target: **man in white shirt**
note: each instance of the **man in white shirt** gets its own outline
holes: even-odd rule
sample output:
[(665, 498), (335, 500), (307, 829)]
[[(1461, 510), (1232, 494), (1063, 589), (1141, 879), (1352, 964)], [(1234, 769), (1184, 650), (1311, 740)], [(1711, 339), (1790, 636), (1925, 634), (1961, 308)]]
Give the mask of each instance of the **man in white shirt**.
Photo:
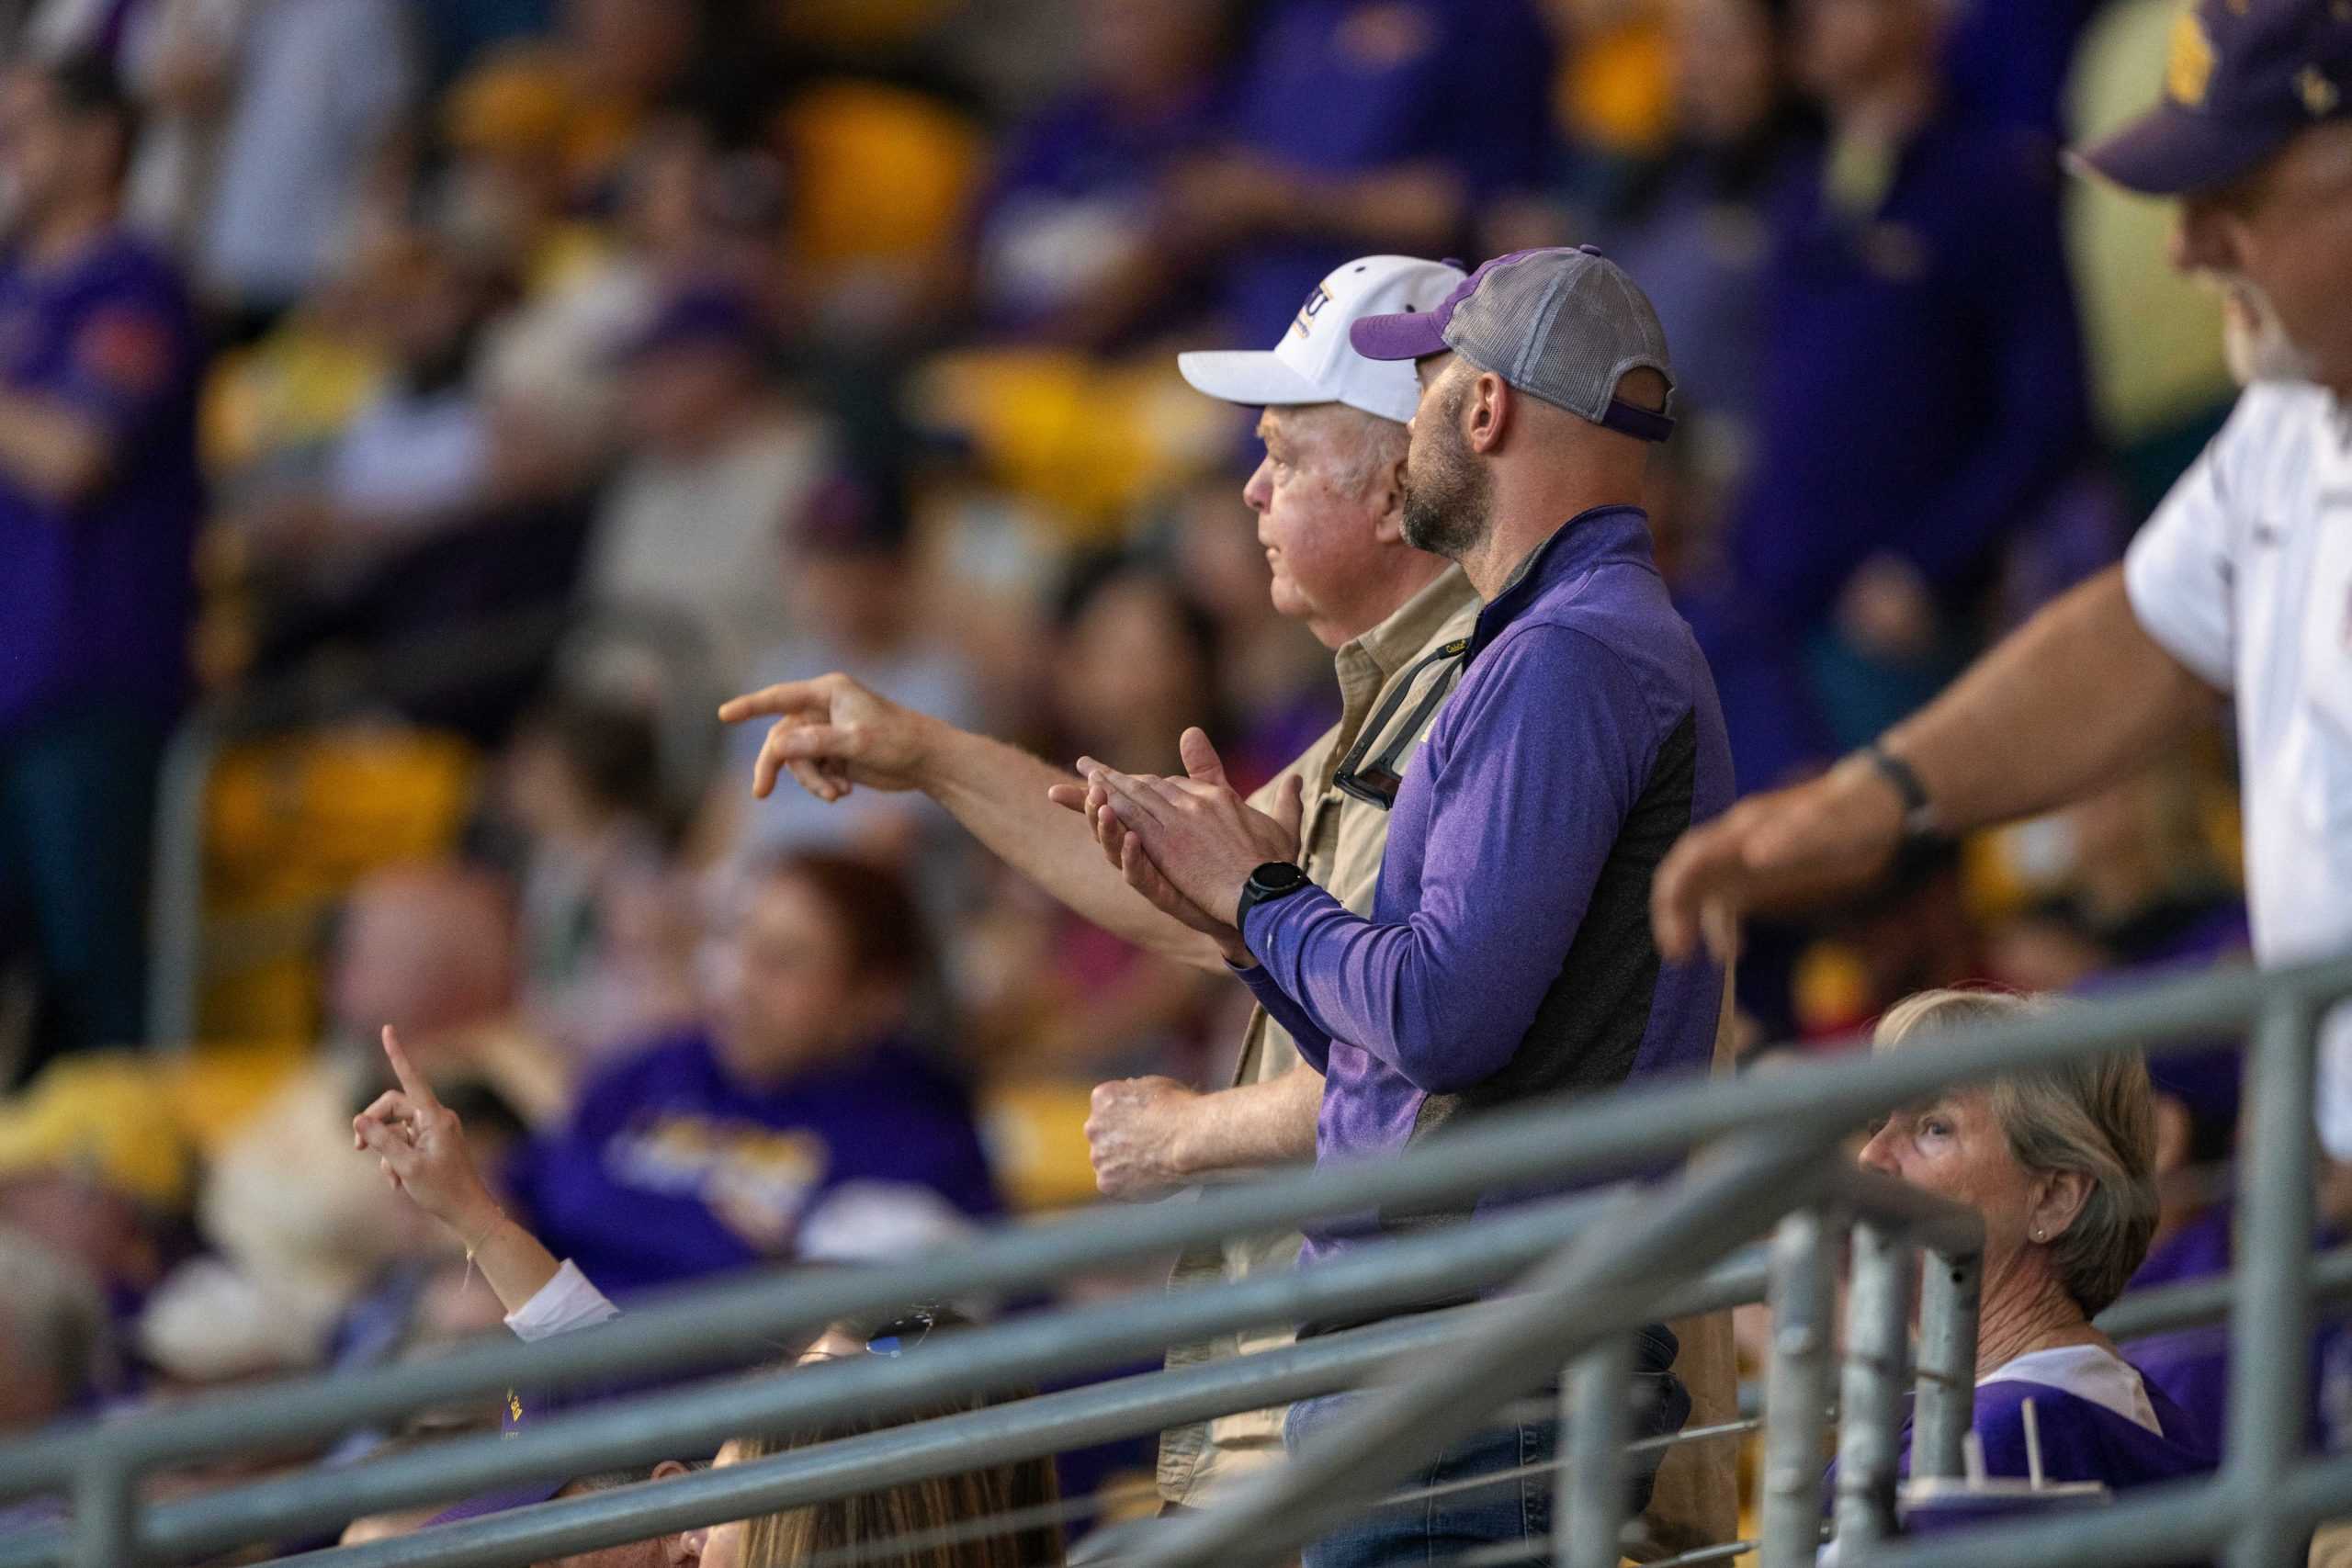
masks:
[[(2130, 189), (2181, 198), (2172, 259), (2223, 288), (2234, 363), (2249, 386), (2233, 416), (2136, 538), (2126, 560), (2061, 599), (1997, 647), (1938, 701), (1813, 783), (1752, 798), (1683, 839), (1655, 880), (1653, 913), (1661, 949), (1679, 956), (1703, 939), (1723, 948), (1742, 909), (1790, 906), (1875, 875), (1910, 833), (1961, 831), (2078, 800), (2152, 762), (2213, 714), (2217, 691), (2236, 698), (2254, 943), (2262, 963), (2282, 964), (2352, 951), (2352, 9), (2327, 0), (2201, 0), (2177, 22), (2161, 103), (2135, 123), (2079, 154), (2077, 164)], [(2324, 1036), (2319, 1120), (2330, 1153), (2352, 1159), (2352, 1010), (2344, 1010)]]

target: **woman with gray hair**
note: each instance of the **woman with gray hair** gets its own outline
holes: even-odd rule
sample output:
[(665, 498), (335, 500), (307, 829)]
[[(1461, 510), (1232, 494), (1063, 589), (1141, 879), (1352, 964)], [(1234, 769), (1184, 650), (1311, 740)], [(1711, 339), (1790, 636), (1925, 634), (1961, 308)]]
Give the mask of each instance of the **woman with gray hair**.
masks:
[[(2153, 1173), (2154, 1112), (2145, 1062), (2134, 1053), (2013, 1071), (1901, 1108), (1875, 1126), (1860, 1157), (1863, 1165), (1976, 1208), (1985, 1225), (1974, 1423), (1989, 1476), (2025, 1478), (2029, 1473), (2027, 1403), (2031, 1402), (2042, 1475), (2050, 1482), (2099, 1482), (2118, 1490), (2202, 1473), (2215, 1467), (2219, 1434), (2198, 1430), (2188, 1416), (2132, 1366), (2090, 1320), (2120, 1294), (2146, 1253), (2157, 1213)], [(1874, 1036), (1877, 1049), (1901, 1048), (1917, 1037), (2033, 1014), (2052, 1005), (2046, 999), (1993, 991), (1937, 989), (1909, 997), (1884, 1014)]]

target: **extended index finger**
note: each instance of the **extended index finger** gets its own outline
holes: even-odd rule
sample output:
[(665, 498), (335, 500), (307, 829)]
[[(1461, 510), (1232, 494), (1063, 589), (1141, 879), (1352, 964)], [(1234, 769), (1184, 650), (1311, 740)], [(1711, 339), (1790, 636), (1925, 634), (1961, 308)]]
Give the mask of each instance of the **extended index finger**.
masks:
[(830, 711), (831, 695), (823, 677), (775, 684), (732, 698), (719, 706), (718, 716), (724, 722), (732, 723), (761, 716), (776, 717)]
[(429, 1083), (413, 1063), (400, 1042), (393, 1027), (387, 1024), (382, 1031), (383, 1046), (398, 1082), (413, 1102), (420, 1106), (434, 1107), (439, 1103)]

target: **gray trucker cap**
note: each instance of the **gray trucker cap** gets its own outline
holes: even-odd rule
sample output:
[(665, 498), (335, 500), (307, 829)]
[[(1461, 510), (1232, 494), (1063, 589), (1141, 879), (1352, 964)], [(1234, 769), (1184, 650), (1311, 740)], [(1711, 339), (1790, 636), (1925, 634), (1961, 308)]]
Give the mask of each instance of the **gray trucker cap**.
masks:
[(1636, 407), (1615, 397), (1617, 384), (1632, 369), (1654, 369), (1674, 386), (1665, 333), (1651, 303), (1629, 275), (1590, 245), (1525, 250), (1486, 262), (1432, 310), (1361, 318), (1351, 327), (1351, 344), (1366, 359), (1417, 359), (1452, 349), (1512, 386), (1594, 423), (1644, 441), (1665, 441), (1675, 427), (1671, 416)]

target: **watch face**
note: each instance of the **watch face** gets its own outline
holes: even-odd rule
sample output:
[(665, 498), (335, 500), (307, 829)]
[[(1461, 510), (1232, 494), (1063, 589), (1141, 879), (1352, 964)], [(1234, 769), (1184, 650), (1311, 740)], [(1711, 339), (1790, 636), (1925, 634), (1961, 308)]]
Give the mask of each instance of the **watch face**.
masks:
[(1295, 889), (1306, 880), (1305, 871), (1295, 864), (1281, 863), (1269, 863), (1253, 874), (1253, 879), (1269, 891), (1284, 892)]

